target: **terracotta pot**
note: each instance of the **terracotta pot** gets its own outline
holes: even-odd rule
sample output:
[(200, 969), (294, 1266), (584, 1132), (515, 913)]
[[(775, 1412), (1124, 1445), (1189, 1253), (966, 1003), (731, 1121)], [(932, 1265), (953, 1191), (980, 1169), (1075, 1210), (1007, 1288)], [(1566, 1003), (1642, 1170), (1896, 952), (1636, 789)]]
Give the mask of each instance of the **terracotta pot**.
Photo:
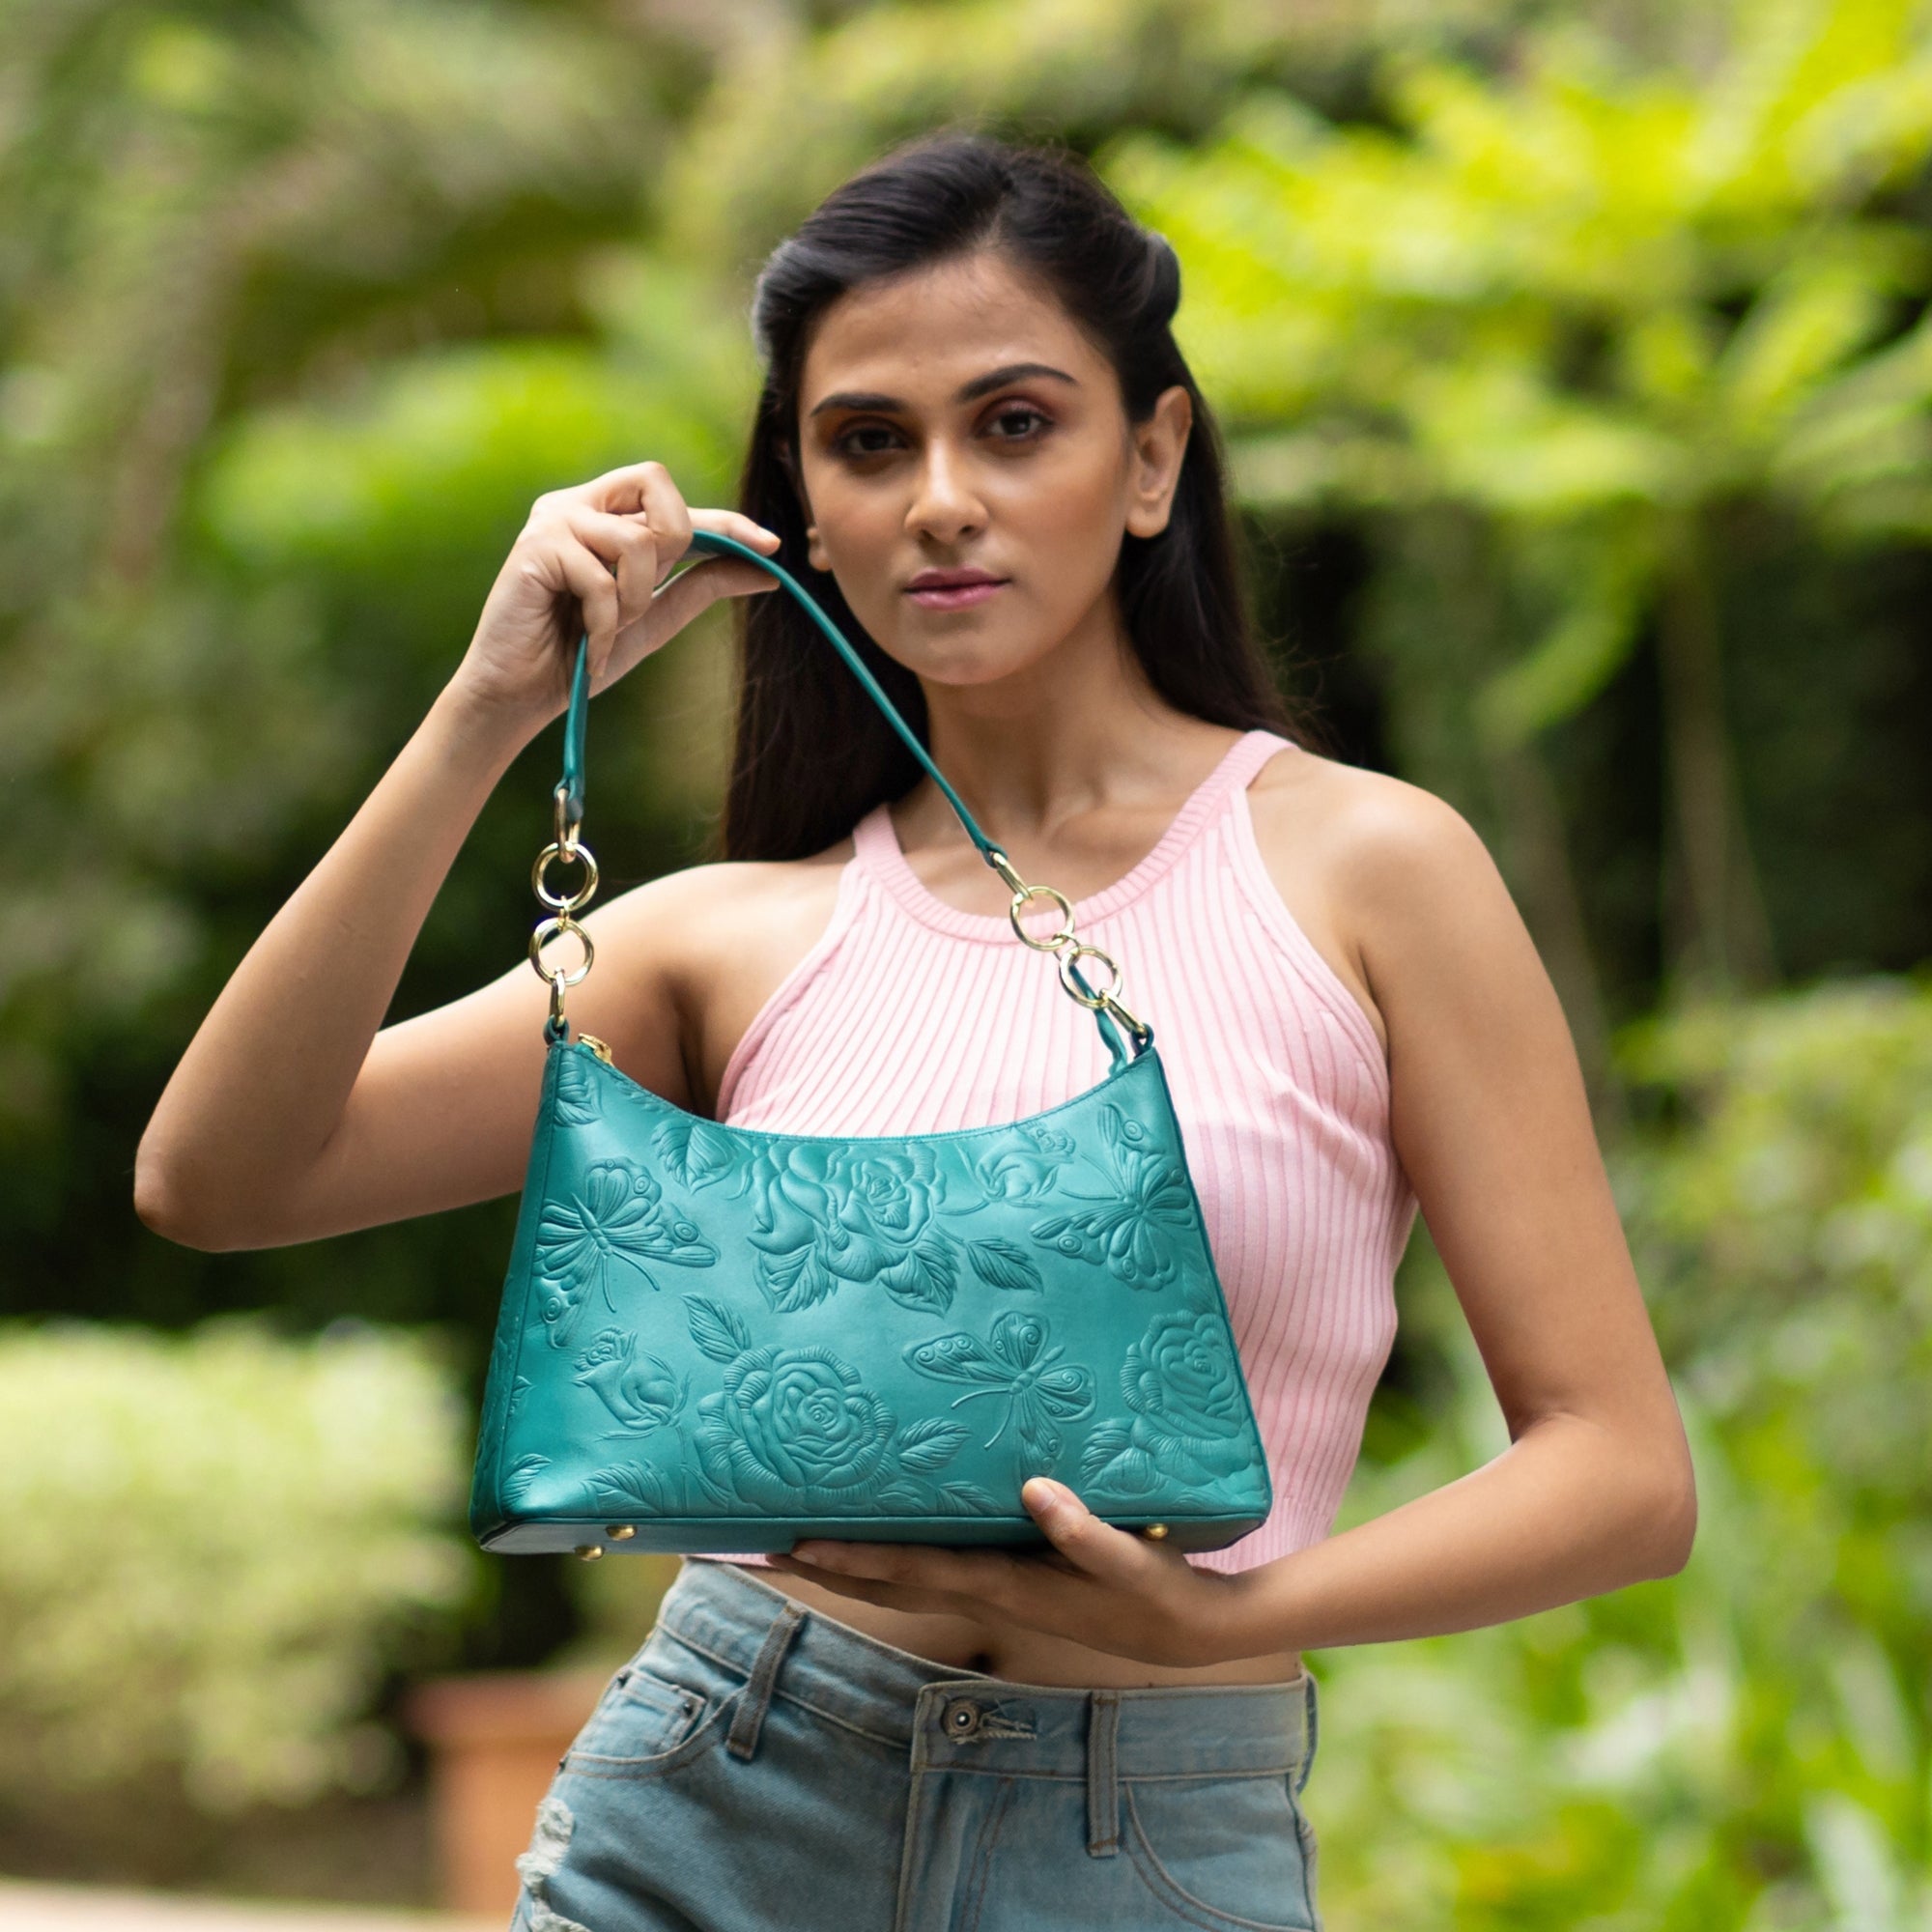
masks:
[(505, 1924), (517, 1902), (520, 1882), (513, 1861), (528, 1847), (536, 1811), (563, 1754), (593, 1708), (611, 1673), (598, 1670), (491, 1672), (428, 1680), (411, 1691), (404, 1712), (412, 1731), (431, 1747), (431, 1804), (442, 1905), (453, 1911), (495, 1916)]

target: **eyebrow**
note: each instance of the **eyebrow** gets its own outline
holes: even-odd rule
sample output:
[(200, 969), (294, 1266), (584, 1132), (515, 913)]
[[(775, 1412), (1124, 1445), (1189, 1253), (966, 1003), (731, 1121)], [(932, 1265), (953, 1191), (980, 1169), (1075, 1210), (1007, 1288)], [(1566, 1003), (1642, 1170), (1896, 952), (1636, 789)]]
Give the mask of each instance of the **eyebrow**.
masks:
[[(954, 402), (964, 404), (1016, 381), (1032, 377), (1048, 377), (1078, 387), (1077, 379), (1058, 368), (1039, 362), (1021, 362), (1004, 366), (966, 384), (955, 392)], [(810, 418), (837, 409), (863, 411), (900, 412), (910, 407), (902, 399), (877, 392), (838, 392), (822, 399), (810, 412)]]

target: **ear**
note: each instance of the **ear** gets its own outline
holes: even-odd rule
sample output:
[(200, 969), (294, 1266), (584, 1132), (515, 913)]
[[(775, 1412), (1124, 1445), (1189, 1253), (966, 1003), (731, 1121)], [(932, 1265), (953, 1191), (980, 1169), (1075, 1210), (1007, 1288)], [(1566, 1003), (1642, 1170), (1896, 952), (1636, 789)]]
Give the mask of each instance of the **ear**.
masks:
[(1160, 534), (1167, 526), (1193, 420), (1191, 395), (1183, 384), (1174, 384), (1162, 392), (1146, 421), (1130, 428), (1132, 472), (1129, 480), (1126, 532), (1147, 538)]
[(792, 485), (807, 521), (808, 556), (812, 569), (830, 575), (830, 560), (818, 539), (817, 526), (811, 521), (809, 499), (793, 445), (787, 437), (775, 440), (776, 452)]

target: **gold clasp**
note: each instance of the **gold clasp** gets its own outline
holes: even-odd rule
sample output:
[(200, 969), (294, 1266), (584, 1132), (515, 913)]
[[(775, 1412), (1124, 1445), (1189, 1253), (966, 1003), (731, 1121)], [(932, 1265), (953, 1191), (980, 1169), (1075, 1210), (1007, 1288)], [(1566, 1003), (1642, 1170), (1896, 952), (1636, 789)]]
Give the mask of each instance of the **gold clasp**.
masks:
[[(591, 935), (572, 917), (596, 894), (599, 878), (597, 864), (588, 847), (580, 843), (581, 819), (565, 822), (567, 788), (560, 781), (554, 791), (554, 839), (538, 854), (531, 870), (533, 895), (554, 915), (541, 921), (533, 929), (528, 948), (531, 966), (550, 987), (550, 1034), (560, 1037), (565, 1026), (564, 988), (579, 983), (588, 973), (595, 957)], [(547, 940), (565, 932), (574, 933), (582, 945), (583, 958), (576, 970), (547, 967), (541, 952)], [(584, 881), (573, 894), (559, 895), (548, 885), (548, 869), (557, 862), (581, 864), (584, 869)]]
[[(1092, 1009), (1105, 1009), (1127, 1027), (1137, 1040), (1143, 1040), (1151, 1030), (1122, 1004), (1118, 995), (1124, 979), (1121, 966), (1099, 948), (1076, 941), (1072, 904), (1054, 886), (1027, 884), (1001, 848), (990, 846), (984, 856), (1012, 893), (1009, 919), (1018, 938), (1029, 947), (1058, 953), (1059, 976), (1065, 989), (1081, 1005)], [(1051, 898), (1061, 910), (1061, 923), (1055, 932), (1040, 938), (1028, 933), (1021, 922), (1024, 911), (1037, 897)], [(1112, 976), (1111, 985), (1097, 994), (1082, 993), (1070, 976), (1074, 962), (1083, 957), (1094, 957), (1104, 961)]]

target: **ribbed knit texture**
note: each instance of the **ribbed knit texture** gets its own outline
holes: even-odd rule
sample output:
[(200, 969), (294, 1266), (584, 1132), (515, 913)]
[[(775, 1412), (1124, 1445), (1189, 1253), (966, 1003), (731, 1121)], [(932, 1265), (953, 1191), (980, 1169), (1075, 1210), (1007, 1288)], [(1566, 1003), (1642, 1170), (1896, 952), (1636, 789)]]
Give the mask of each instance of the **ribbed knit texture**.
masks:
[[(1197, 1566), (1234, 1573), (1266, 1562), (1328, 1535), (1359, 1451), (1365, 1412), (1395, 1338), (1393, 1277), (1415, 1215), (1416, 1202), (1390, 1140), (1387, 1064), (1368, 1016), (1300, 928), (1276, 891), (1255, 839), (1246, 786), (1289, 739), (1256, 728), (1235, 742), (1140, 864), (1074, 909), (1077, 934), (1121, 963), (1122, 1003), (1153, 1027), (1270, 1467), (1275, 1502), (1265, 1524), (1229, 1548), (1188, 1555)], [(720, 1084), (719, 1118), (733, 1124), (804, 1134), (895, 1135), (1001, 1123), (1038, 1111), (1099, 1084), (1110, 1066), (1094, 1017), (1062, 990), (1051, 954), (1020, 945), (1005, 914), (966, 914), (932, 895), (905, 860), (884, 803), (860, 819), (828, 926), (767, 1000), (732, 1054)], [(1027, 917), (1029, 931), (1049, 932), (1055, 908), (1042, 899)], [(709, 1560), (763, 1563), (753, 1551)]]

